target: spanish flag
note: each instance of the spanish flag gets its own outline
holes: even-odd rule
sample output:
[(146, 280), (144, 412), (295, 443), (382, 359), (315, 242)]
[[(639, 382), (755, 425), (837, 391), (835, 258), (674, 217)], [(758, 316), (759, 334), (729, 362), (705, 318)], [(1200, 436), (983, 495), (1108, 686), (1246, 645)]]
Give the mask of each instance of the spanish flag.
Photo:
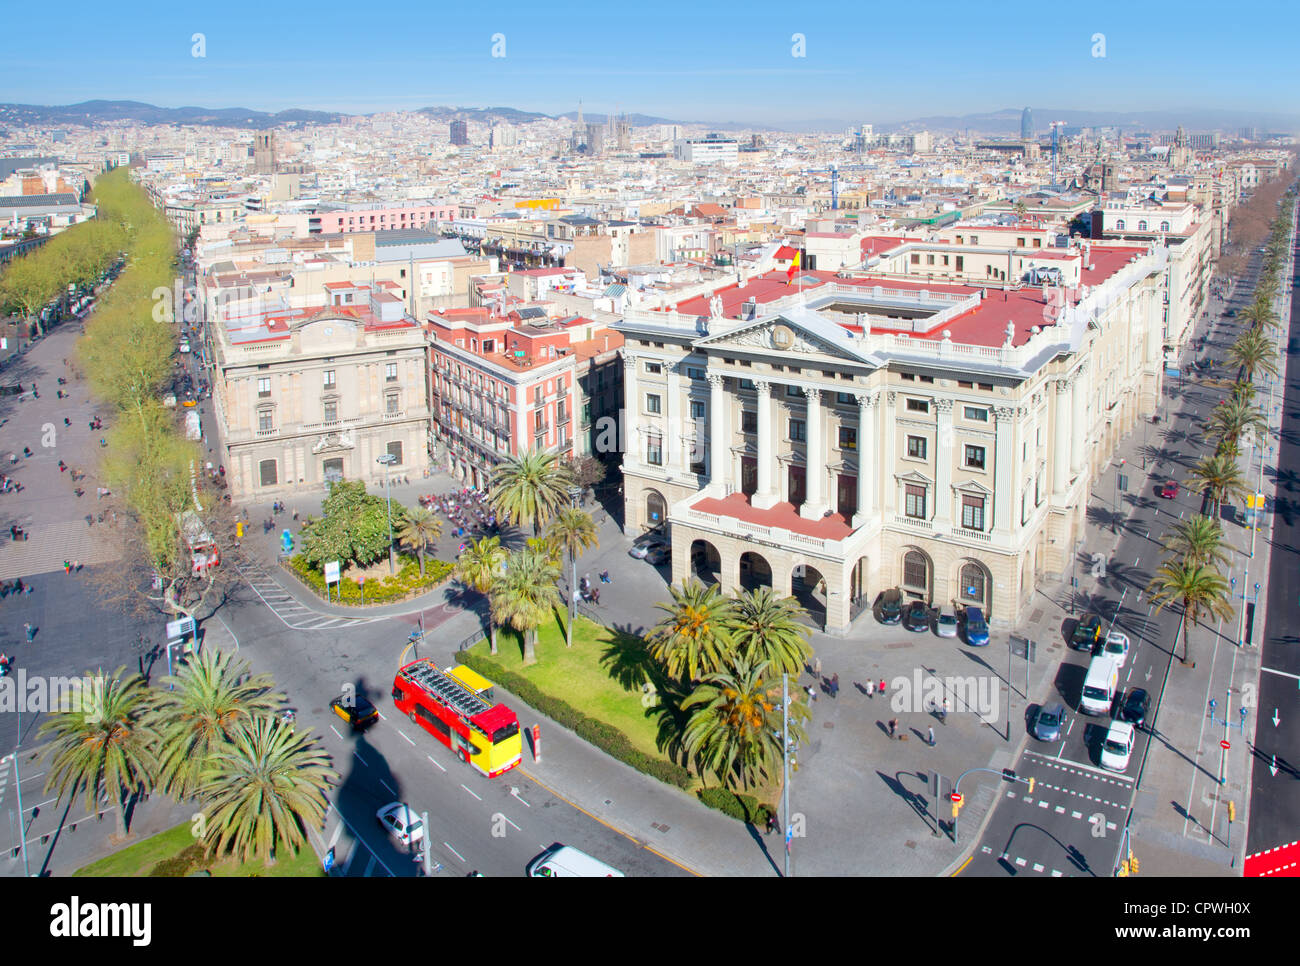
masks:
[(801, 259), (801, 252), (796, 250), (794, 257), (787, 271), (787, 284), (793, 284), (794, 277), (800, 267)]

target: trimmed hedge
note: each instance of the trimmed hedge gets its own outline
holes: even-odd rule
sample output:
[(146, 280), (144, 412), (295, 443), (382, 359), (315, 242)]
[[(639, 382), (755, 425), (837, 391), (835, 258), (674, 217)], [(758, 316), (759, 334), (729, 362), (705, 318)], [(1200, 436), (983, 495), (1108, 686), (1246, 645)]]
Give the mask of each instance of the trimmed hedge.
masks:
[(775, 810), (770, 806), (758, 802), (754, 797), (741, 793), (736, 793), (724, 788), (703, 788), (696, 793), (701, 802), (739, 821), (761, 827), (766, 827), (770, 816), (775, 815)]
[[(392, 603), (426, 593), (444, 582), (453, 570), (453, 565), (445, 561), (426, 558), (425, 576), (421, 579), (417, 562), (406, 561), (396, 575), (366, 582), (363, 596), (361, 585), (354, 578), (342, 577), (339, 584), (329, 587), (328, 602), (354, 606), (365, 606)], [(280, 563), (323, 600), (328, 596), (323, 574), (316, 571), (298, 554)]]
[(497, 683), (536, 710), (561, 725), (575, 732), (579, 737), (639, 771), (666, 783), (686, 790), (694, 781), (687, 769), (675, 763), (652, 757), (635, 748), (623, 733), (605, 722), (589, 717), (568, 704), (541, 691), (533, 682), (522, 676), (501, 667), (483, 656), (462, 650), (456, 656), (456, 661), (469, 667)]
[(200, 843), (194, 843), (178, 853), (157, 863), (149, 873), (150, 877), (185, 877), (194, 869), (201, 865), (207, 858), (206, 848)]

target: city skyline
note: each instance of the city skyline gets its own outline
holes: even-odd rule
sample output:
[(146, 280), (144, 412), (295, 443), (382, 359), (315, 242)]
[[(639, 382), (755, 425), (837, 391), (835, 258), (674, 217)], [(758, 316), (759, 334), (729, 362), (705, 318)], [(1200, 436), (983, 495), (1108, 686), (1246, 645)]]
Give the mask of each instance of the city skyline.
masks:
[[(1262, 15), (1223, 19), (1210, 37), (1186, 4), (1161, 3), (1139, 24), (1118, 2), (1093, 5), (1087, 13), (1035, 9), (1018, 21), (960, 18), (960, 29), (920, 27), (907, 13), (884, 9), (867, 15), (847, 4), (831, 4), (806, 13), (769, 3), (712, 10), (670, 1), (649, 24), (634, 11), (606, 10), (597, 20), (582, 8), (568, 16), (517, 5), (492, 14), (455, 9), (433, 12), (400, 0), (390, 0), (358, 20), (339, 4), (310, 20), (243, 2), (227, 4), (220, 16), (154, 3), (141, 4), (138, 18), (120, 22), (95, 7), (74, 5), (72, 14), (81, 29), (67, 38), (63, 54), (83, 69), (53, 84), (47, 62), (14, 45), (6, 53), (6, 101), (54, 106), (94, 99), (133, 100), (164, 106), (242, 107), (271, 112), (293, 108), (363, 114), (445, 105), (502, 105), (554, 115), (574, 110), (579, 100), (593, 113), (641, 113), (687, 123), (794, 124), (892, 123), (932, 115), (963, 115), (1049, 103), (1063, 110), (1130, 112), (1154, 108), (1278, 112), (1296, 102), (1300, 72), (1285, 47), (1284, 33), (1259, 30)], [(11, 38), (41, 27), (34, 13), (22, 8), (10, 14)], [(412, 43), (425, 29), (432, 43)]]

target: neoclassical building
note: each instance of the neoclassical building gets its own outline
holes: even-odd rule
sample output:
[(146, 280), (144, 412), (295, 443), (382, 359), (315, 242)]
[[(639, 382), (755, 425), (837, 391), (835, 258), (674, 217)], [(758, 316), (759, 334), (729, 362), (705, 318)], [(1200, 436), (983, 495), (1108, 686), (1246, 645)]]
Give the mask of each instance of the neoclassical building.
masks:
[(1166, 273), (1162, 248), (1095, 246), (1051, 253), (1052, 284), (1011, 283), (990, 287), (805, 273), (792, 290), (782, 272), (756, 278), (666, 311), (628, 311), (617, 327), (624, 333), (626, 448), (623, 461), (626, 530), (630, 535), (661, 527), (672, 543), (672, 580), (719, 581), (724, 590), (763, 584), (799, 598), (837, 634), (888, 587), (937, 606), (980, 605), (996, 623), (1018, 619), (1040, 577), (1064, 572), (1080, 539), (1092, 482), (1122, 437), (1159, 404), (1164, 363), (1163, 297)]

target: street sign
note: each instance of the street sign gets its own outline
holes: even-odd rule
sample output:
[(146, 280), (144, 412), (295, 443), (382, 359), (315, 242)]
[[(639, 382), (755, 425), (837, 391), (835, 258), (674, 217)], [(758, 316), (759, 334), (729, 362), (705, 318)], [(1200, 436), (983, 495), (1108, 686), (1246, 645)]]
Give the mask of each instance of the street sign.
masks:
[(955, 804), (961, 804), (963, 800), (963, 796), (959, 792), (954, 792), (950, 794), (950, 800)]
[(336, 561), (324, 563), (324, 575), (327, 584), (338, 583), (340, 580), (340, 563)]
[(1230, 750), (1230, 742), (1225, 739), (1220, 741), (1221, 748), (1225, 750)]
[(1118, 476), (1118, 482), (1117, 487), (1122, 492), (1128, 492), (1129, 487), (1127, 474), (1120, 473)]
[(169, 641), (176, 641), (181, 639), (186, 636), (195, 634), (195, 620), (189, 616), (175, 621), (168, 622), (166, 626), (166, 631)]

